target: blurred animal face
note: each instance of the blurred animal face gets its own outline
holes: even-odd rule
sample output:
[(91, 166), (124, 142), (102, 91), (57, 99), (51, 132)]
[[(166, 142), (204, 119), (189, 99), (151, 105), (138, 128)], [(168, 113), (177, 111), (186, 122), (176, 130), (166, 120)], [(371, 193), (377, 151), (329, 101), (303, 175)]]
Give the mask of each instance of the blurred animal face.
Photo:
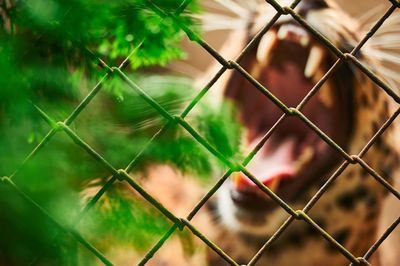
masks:
[[(292, 23), (287, 23), (276, 26), (263, 36), (256, 50), (245, 61), (243, 65), (255, 79), (261, 83), (287, 106), (296, 107), (321, 77), (321, 73), (329, 68), (333, 61), (333, 57), (328, 50), (321, 45), (301, 27)], [(337, 154), (298, 117), (288, 117), (276, 130), (260, 151), (259, 156), (248, 166), (255, 176), (272, 190), (284, 195), (291, 195), (290, 199), (295, 198), (297, 194), (304, 184), (316, 178), (319, 173), (329, 167), (337, 161)], [(351, 112), (350, 107), (344, 103), (349, 100), (344, 97), (350, 93), (348, 86), (344, 86), (342, 80), (352, 80), (351, 72), (341, 74), (341, 79), (331, 80), (322, 88), (322, 93), (312, 98), (303, 109), (303, 114), (340, 145), (344, 147), (350, 130)], [(241, 119), (248, 129), (247, 141), (249, 148), (253, 148), (267, 131), (276, 123), (283, 113), (279, 108), (259, 92), (246, 80), (237, 74), (231, 79), (226, 91), (226, 96), (237, 102), (241, 111)], [(246, 200), (251, 198), (243, 195), (250, 193), (257, 193), (258, 189), (244, 176), (239, 174), (234, 176), (234, 188), (233, 199), (238, 203), (247, 205)]]
[[(349, 154), (358, 154), (392, 113), (390, 101), (386, 94), (357, 68), (344, 62), (330, 76), (317, 91), (310, 92), (338, 59), (331, 51), (289, 16), (285, 16), (270, 28), (240, 63), (243, 68), (286, 106), (300, 109), (303, 115)], [(248, 128), (244, 145), (249, 153), (267, 135), (268, 139), (246, 167), (255, 177), (294, 209), (303, 209), (318, 190), (344, 160), (339, 153), (330, 146), (297, 116), (282, 117), (284, 112), (240, 74), (234, 71), (224, 89), (224, 96), (236, 103), (239, 109), (239, 120)], [(373, 243), (385, 190), (358, 165), (354, 164), (347, 167), (318, 200), (308, 213), (310, 217), (341, 244), (358, 255), (363, 255)], [(210, 204), (213, 216), (222, 226), (214, 241), (240, 263), (247, 263), (290, 215), (242, 173), (234, 173), (229, 181), (225, 183), (217, 193), (216, 205)], [(261, 257), (262, 265), (293, 265), (294, 261), (298, 265), (341, 265), (347, 261), (340, 253), (328, 248), (325, 238), (309, 229), (303, 220), (289, 225), (278, 239), (273, 239), (274, 246), (265, 257)], [(302, 0), (295, 11), (343, 52), (350, 52), (357, 42), (358, 26), (339, 10), (328, 5), (323, 0)], [(399, 159), (397, 143), (398, 133), (388, 132), (377, 141), (372, 150), (363, 156), (364, 161), (382, 175), (389, 176), (399, 172)], [(375, 72), (379, 65), (374, 61), (373, 50), (367, 46), (366, 53), (358, 56), (367, 62)], [(399, 132), (394, 123), (392, 132)], [(274, 129), (272, 135), (266, 133)]]
[[(335, 61), (335, 56), (314, 37), (294, 21), (289, 20), (275, 25), (261, 38), (258, 44), (241, 63), (242, 67), (287, 106), (297, 107), (312, 88)], [(316, 184), (327, 171), (337, 164), (340, 157), (330, 146), (297, 117), (287, 117), (278, 127), (247, 167), (251, 173), (279, 196), (287, 201), (296, 201), (312, 183)], [(350, 135), (352, 118), (351, 98), (353, 74), (346, 65), (340, 71), (327, 81), (316, 95), (310, 99), (302, 110), (304, 115), (342, 147), (346, 147)], [(269, 100), (243, 77), (235, 72), (225, 88), (225, 96), (237, 103), (240, 111), (240, 119), (247, 129), (247, 145), (249, 152), (273, 126), (283, 114), (282, 110)], [(233, 215), (227, 223), (240, 228), (242, 213), (249, 213), (253, 216), (262, 216), (278, 206), (242, 173), (235, 173), (229, 186), (224, 188), (223, 206), (229, 205)], [(308, 12), (317, 12), (327, 6), (321, 5), (312, 5), (307, 0), (300, 10), (306, 17)], [(260, 219), (250, 219), (258, 223)]]

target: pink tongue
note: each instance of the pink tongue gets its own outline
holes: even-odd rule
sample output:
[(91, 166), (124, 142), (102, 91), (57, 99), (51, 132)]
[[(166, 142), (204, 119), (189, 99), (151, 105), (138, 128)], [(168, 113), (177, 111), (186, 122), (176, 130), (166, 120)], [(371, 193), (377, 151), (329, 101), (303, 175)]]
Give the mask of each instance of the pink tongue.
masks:
[[(251, 162), (246, 167), (253, 175), (265, 185), (268, 186), (274, 179), (289, 178), (294, 177), (295, 171), (294, 158), (293, 154), (294, 152), (295, 140), (291, 138), (280, 143), (278, 147), (271, 152), (269, 149), (268, 141)], [(251, 189), (257, 186), (247, 177), (242, 172), (233, 177), (236, 190), (242, 190)], [(252, 147), (255, 141), (249, 146)], [(258, 143), (259, 139), (256, 140)]]

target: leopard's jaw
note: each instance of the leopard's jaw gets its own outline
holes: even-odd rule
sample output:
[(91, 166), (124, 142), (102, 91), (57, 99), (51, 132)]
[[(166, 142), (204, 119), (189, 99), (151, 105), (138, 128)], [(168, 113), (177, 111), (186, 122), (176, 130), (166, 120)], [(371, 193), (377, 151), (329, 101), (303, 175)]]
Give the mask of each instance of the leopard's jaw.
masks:
[(264, 237), (273, 233), (273, 229), (280, 225), (285, 214), (284, 210), (277, 208), (267, 213), (250, 211), (236, 206), (232, 200), (230, 193), (230, 189), (231, 183), (227, 182), (220, 188), (221, 191), (217, 193), (216, 203), (218, 215), (220, 218), (220, 222), (226, 227), (233, 232), (244, 234), (252, 235), (256, 237)]
[[(312, 208), (308, 214), (327, 232), (333, 236), (342, 245), (357, 256), (362, 256), (375, 240), (380, 209), (385, 196), (385, 188), (369, 175), (358, 165), (349, 165)], [(248, 263), (265, 242), (271, 237), (288, 218), (289, 214), (276, 204), (274, 208), (268, 208), (262, 212), (254, 212), (236, 205), (232, 199), (230, 190), (232, 185), (228, 180), (218, 193), (216, 201), (217, 214), (220, 222), (219, 232), (215, 239), (217, 244), (239, 263)], [(304, 221), (294, 221), (284, 232), (275, 243), (259, 261), (259, 265), (293, 265), (294, 261), (298, 265), (345, 265), (349, 261), (336, 250), (319, 234), (308, 230)], [(354, 88), (353, 103), (354, 112), (352, 133), (348, 136), (349, 141), (346, 151), (350, 154), (358, 154), (394, 110), (387, 95), (362, 73), (357, 71), (351, 79)], [(400, 174), (399, 164), (398, 137), (400, 133), (398, 125), (394, 124), (374, 148), (363, 157), (364, 161), (381, 174), (387, 176), (396, 176)], [(333, 168), (325, 171), (322, 178), (319, 182), (311, 183), (299, 197), (288, 202), (293, 209), (302, 209), (344, 159), (340, 159)], [(275, 36), (269, 35), (260, 46), (268, 52), (272, 51), (272, 43), (276, 41)], [(316, 72), (316, 67), (311, 61), (305, 75), (314, 75), (317, 80), (324, 74)], [(265, 64), (271, 59), (268, 53), (257, 52), (256, 56), (259, 63)], [(317, 25), (322, 15), (314, 10), (309, 19)], [(347, 38), (350, 31), (342, 28), (342, 37)], [(329, 38), (338, 41), (337, 32), (332, 32)], [(217, 259), (211, 254), (211, 261), (216, 263)], [(319, 56), (315, 56), (314, 62), (320, 62)]]

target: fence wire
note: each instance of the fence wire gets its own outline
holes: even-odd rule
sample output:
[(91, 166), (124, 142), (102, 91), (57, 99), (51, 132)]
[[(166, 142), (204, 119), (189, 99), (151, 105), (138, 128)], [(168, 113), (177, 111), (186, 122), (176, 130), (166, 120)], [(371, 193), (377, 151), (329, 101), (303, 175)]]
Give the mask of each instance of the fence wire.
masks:
[[(328, 188), (350, 164), (358, 164), (396, 197), (400, 200), (400, 193), (362, 159), (365, 154), (392, 123), (400, 115), (400, 106), (393, 114), (381, 127), (358, 154), (349, 154), (308, 119), (301, 111), (306, 104), (336, 70), (345, 62), (352, 62), (356, 66), (391, 97), (395, 102), (400, 103), (400, 97), (383, 81), (363, 64), (356, 56), (362, 47), (376, 32), (395, 10), (400, 7), (400, 2), (395, 0), (388, 0), (392, 4), (361, 41), (348, 53), (343, 52), (293, 10), (302, 0), (294, 0), (290, 6), (281, 6), (276, 0), (265, 0), (277, 11), (273, 17), (255, 36), (242, 51), (235, 60), (228, 60), (223, 57), (202, 38), (185, 26), (181, 24), (178, 18), (192, 0), (185, 0), (173, 14), (163, 10), (150, 0), (148, 2), (154, 12), (160, 16), (160, 22), (166, 18), (171, 18), (187, 35), (189, 39), (199, 44), (222, 65), (220, 69), (179, 116), (169, 114), (161, 105), (154, 100), (132, 80), (124, 74), (124, 70), (128, 63), (128, 59), (141, 47), (142, 41), (118, 67), (111, 67), (98, 58), (99, 63), (107, 72), (90, 92), (64, 121), (54, 121), (46, 112), (35, 106), (42, 118), (52, 127), (47, 134), (25, 159), (22, 164), (12, 175), (1, 178), (2, 183), (11, 187), (23, 198), (51, 221), (62, 231), (70, 234), (106, 265), (114, 265), (109, 259), (77, 232), (74, 228), (82, 218), (98, 201), (102, 196), (116, 181), (125, 182), (131, 186), (174, 224), (143, 258), (138, 265), (145, 265), (177, 229), (187, 228), (231, 265), (239, 265), (232, 258), (200, 232), (190, 221), (208, 200), (220, 187), (232, 173), (240, 171), (250, 179), (265, 193), (275, 201), (288, 213), (288, 217), (278, 230), (268, 239), (247, 265), (254, 265), (260, 257), (285, 230), (295, 220), (302, 220), (313, 227), (331, 244), (348, 259), (352, 265), (369, 265), (368, 260), (371, 256), (396, 227), (400, 222), (400, 216), (396, 219), (362, 257), (357, 257), (339, 243), (313, 220), (307, 214)], [(246, 166), (283, 121), (290, 116), (296, 116), (342, 156), (344, 161), (310, 200), (302, 210), (295, 210), (256, 178), (252, 173), (247, 170)], [(242, 162), (231, 161), (210, 144), (184, 119), (227, 69), (234, 69), (249, 81), (257, 89), (278, 107), (282, 110), (283, 114)], [(187, 131), (191, 136), (229, 168), (222, 176), (193, 208), (189, 214), (184, 218), (177, 217), (166, 208), (142, 187), (129, 174), (143, 155), (145, 150), (172, 125), (179, 125)], [(105, 168), (111, 176), (105, 184), (86, 205), (68, 227), (54, 218), (28, 195), (23, 192), (13, 181), (14, 177), (24, 165), (28, 161), (42, 149), (57, 132), (64, 131), (72, 140)], [(240, 62), (246, 55), (281, 16), (290, 16), (320, 41), (337, 56), (337, 60), (333, 65), (308, 93), (297, 107), (289, 107), (284, 104), (241, 67)], [(127, 86), (134, 91), (163, 116), (167, 121), (130, 162), (125, 169), (117, 169), (82, 139), (70, 128), (71, 124), (94, 98), (111, 75), (117, 75), (126, 82)]]

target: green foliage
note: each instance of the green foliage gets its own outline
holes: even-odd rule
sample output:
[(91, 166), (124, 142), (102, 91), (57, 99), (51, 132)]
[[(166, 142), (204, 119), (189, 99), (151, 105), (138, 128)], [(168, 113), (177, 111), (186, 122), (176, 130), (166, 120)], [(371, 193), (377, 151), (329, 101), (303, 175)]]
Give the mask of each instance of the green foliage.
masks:
[[(11, 1), (0, 0), (0, 176), (10, 176), (50, 129), (33, 106), (38, 106), (56, 121), (63, 121), (95, 85), (106, 72), (98, 66), (98, 57), (111, 66), (119, 65), (128, 55), (130, 66), (128, 76), (171, 114), (178, 116), (195, 96), (191, 80), (182, 76), (150, 74), (144, 67), (156, 65), (164, 66), (171, 60), (181, 58), (186, 54), (179, 47), (183, 34), (177, 22), (169, 18), (161, 19), (148, 0), (109, 1), (101, 0), (39, 0)], [(132, 159), (142, 151), (151, 138), (167, 121), (133, 91), (115, 74), (104, 83), (104, 87), (77, 118), (70, 128), (116, 168), (125, 168)], [(12, 181), (63, 225), (72, 227), (82, 205), (80, 192), (85, 184), (94, 179), (106, 180), (110, 174), (97, 162), (79, 147), (64, 132), (58, 132), (45, 147), (25, 165)], [(0, 240), (0, 261), (8, 265), (46, 264), (51, 265), (65, 264), (75, 265), (77, 260), (83, 265), (92, 263), (93, 255), (84, 253), (74, 238), (64, 232), (28, 203), (20, 198), (11, 188), (0, 183), (0, 228), (8, 228)], [(161, 214), (134, 195), (129, 195), (113, 188), (106, 194), (108, 203), (100, 202), (79, 229), (105, 251), (113, 236), (115, 241), (128, 242), (141, 251), (149, 246), (167, 227), (168, 223)], [(133, 171), (138, 173), (155, 163), (167, 163), (187, 174), (211, 178), (214, 169), (221, 166), (214, 157), (179, 126), (171, 126), (161, 137), (146, 149)], [(231, 106), (224, 105), (212, 108), (205, 102), (196, 109), (196, 114), (187, 119), (208, 141), (228, 158), (236, 160), (239, 156), (240, 127), (234, 121), (235, 114)], [(196, 26), (188, 14), (199, 11), (196, 1), (192, 2), (179, 17), (179, 23), (196, 31)], [(181, 4), (181, 0), (159, 0), (154, 2), (161, 10), (174, 13)], [(95, 239), (102, 231), (107, 233), (105, 238)]]
[(227, 101), (213, 106), (201, 104), (200, 111), (194, 120), (199, 124), (198, 126), (199, 130), (206, 139), (219, 151), (228, 159), (235, 161), (243, 160), (240, 148), (241, 148), (241, 140), (242, 128), (235, 118), (237, 116), (235, 106), (230, 102)]
[[(148, 142), (150, 137), (167, 124), (167, 120), (160, 115), (157, 111), (132, 90), (124, 90), (117, 99), (101, 99), (96, 107), (96, 113), (88, 112), (82, 114), (84, 123), (77, 121), (76, 130), (81, 134), (86, 131), (96, 142), (104, 157), (117, 167), (124, 168), (134, 156), (138, 154)], [(212, 171), (221, 166), (216, 159), (179, 125), (173, 125), (144, 151), (142, 158), (132, 171), (142, 171), (148, 166), (155, 163), (166, 163), (175, 167), (187, 174), (191, 174), (195, 176), (210, 177)], [(193, 125), (206, 140), (223, 154), (226, 158), (236, 160), (240, 159), (240, 142), (241, 128), (235, 119), (236, 115), (235, 108), (229, 103), (223, 103), (211, 105), (204, 99), (196, 108), (193, 115), (187, 118), (188, 122)], [(133, 81), (166, 110), (172, 115), (180, 115), (188, 104), (195, 96), (196, 91), (192, 87), (192, 81), (186, 77), (159, 75), (132, 74), (128, 77)], [(107, 82), (104, 89), (115, 94), (119, 94), (119, 88), (127, 87), (121, 79), (116, 78)]]
[[(99, 245), (103, 245), (105, 249), (111, 244), (116, 245), (123, 243), (127, 243), (136, 250), (140, 252), (144, 252), (150, 248), (152, 244), (164, 234), (169, 228), (171, 224), (168, 220), (153, 207), (144, 200), (138, 197), (131, 191), (114, 185), (107, 191), (105, 196), (101, 200), (88, 214), (86, 219), (82, 222), (81, 229), (88, 232), (89, 239), (94, 243), (99, 243)], [(99, 241), (98, 236), (102, 235), (102, 241)]]
[[(0, 21), (0, 69), (3, 73), (0, 77), (0, 105), (16, 119), (21, 114), (28, 114), (32, 111), (30, 105), (25, 103), (27, 98), (34, 102), (39, 101), (53, 101), (62, 102), (80, 99), (80, 77), (83, 72), (94, 78), (101, 76), (102, 72), (97, 66), (97, 57), (101, 58), (111, 66), (118, 64), (133, 51), (138, 48), (130, 57), (130, 66), (135, 69), (139, 67), (159, 64), (164, 65), (171, 60), (184, 56), (184, 52), (177, 46), (184, 35), (177, 25), (170, 19), (161, 19), (153, 10), (148, 0), (113, 1), (81, 0), (64, 1), (60, 0), (40, 0), (10, 1), (3, 0), (2, 8), (4, 15)], [(181, 5), (181, 0), (170, 0), (168, 1), (156, 1), (157, 6), (171, 13)], [(193, 27), (193, 22), (185, 13), (180, 16), (180, 22), (187, 26)], [(193, 0), (187, 10), (192, 11), (198, 11), (197, 3)], [(71, 77), (71, 72), (76, 72), (75, 76)], [(57, 110), (64, 109), (59, 105)]]

